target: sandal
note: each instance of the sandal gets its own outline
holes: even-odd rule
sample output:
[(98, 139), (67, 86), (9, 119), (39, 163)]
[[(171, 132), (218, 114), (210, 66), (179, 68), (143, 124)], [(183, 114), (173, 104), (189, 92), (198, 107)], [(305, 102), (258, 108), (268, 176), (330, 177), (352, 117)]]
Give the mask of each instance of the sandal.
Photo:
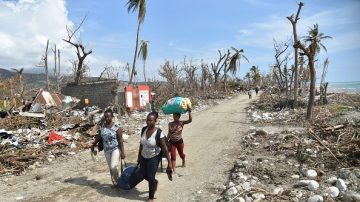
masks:
[(167, 175), (169, 180), (172, 181), (172, 169), (171, 168), (167, 168), (166, 171)]

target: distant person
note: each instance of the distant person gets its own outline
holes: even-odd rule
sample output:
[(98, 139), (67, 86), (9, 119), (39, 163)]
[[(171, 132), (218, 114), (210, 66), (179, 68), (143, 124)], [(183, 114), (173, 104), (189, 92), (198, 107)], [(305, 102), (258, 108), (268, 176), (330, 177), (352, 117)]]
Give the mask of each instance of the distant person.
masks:
[(168, 138), (170, 142), (171, 146), (171, 160), (173, 171), (173, 173), (175, 173), (176, 161), (176, 150), (178, 151), (179, 155), (182, 160), (182, 167), (186, 167), (185, 155), (183, 151), (184, 149), (184, 142), (182, 136), (182, 132), (185, 124), (188, 124), (192, 122), (191, 109), (188, 109), (188, 113), (189, 115), (188, 120), (184, 121), (180, 121), (181, 114), (179, 113), (174, 113), (173, 116), (173, 121), (168, 124)]
[(124, 146), (123, 142), (124, 142), (122, 134), (122, 130), (117, 124), (112, 121), (113, 117), (114, 117), (112, 109), (107, 109), (104, 113), (104, 120), (106, 121), (100, 123), (100, 134), (97, 135), (94, 142), (91, 147), (91, 149), (94, 153), (94, 148), (98, 143), (101, 137), (102, 139), (105, 157), (110, 171), (110, 174), (113, 185), (116, 185), (119, 176), (117, 167), (121, 159), (125, 159)]
[(161, 129), (155, 126), (158, 116), (157, 112), (153, 111), (147, 115), (146, 124), (142, 131), (143, 131), (141, 135), (137, 161), (140, 165), (140, 169), (144, 178), (148, 181), (149, 191), (149, 201), (153, 201), (154, 199), (155, 192), (158, 186), (158, 180), (155, 179), (155, 175), (158, 168), (159, 164), (162, 159), (163, 154), (165, 154), (168, 162), (167, 172), (169, 180), (172, 180), (172, 166), (171, 166), (169, 153), (167, 148), (165, 140), (165, 136)]
[(248, 92), (249, 99), (252, 99), (252, 93), (250, 89)]
[(259, 87), (257, 85), (255, 88), (256, 95), (258, 95), (259, 89)]

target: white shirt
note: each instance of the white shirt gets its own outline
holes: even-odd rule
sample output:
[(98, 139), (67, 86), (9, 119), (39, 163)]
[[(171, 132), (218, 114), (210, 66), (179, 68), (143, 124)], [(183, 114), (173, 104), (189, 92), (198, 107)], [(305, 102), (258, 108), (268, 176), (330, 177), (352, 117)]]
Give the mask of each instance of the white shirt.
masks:
[[(157, 146), (156, 141), (156, 136), (157, 130), (154, 131), (148, 139), (146, 139), (146, 133), (148, 129), (146, 128), (144, 132), (141, 136), (140, 143), (141, 143), (143, 148), (142, 149), (141, 156), (148, 159), (153, 157), (159, 155), (161, 148)], [(165, 137), (165, 133), (161, 132), (160, 137), (160, 139)]]

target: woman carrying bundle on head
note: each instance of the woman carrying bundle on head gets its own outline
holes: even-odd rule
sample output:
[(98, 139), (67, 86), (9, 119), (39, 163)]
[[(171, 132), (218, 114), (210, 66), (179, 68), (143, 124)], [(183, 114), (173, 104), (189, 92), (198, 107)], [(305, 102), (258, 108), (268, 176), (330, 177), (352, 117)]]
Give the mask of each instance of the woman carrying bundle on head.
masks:
[(184, 149), (184, 142), (182, 136), (182, 131), (185, 124), (188, 124), (192, 122), (191, 109), (192, 108), (188, 108), (188, 113), (189, 115), (188, 120), (184, 121), (180, 121), (181, 114), (179, 113), (173, 113), (173, 117), (174, 121), (169, 123), (168, 126), (168, 138), (170, 142), (171, 146), (171, 162), (173, 170), (173, 173), (175, 173), (176, 161), (176, 150), (178, 151), (179, 155), (182, 160), (182, 167), (186, 167), (185, 159), (185, 155), (183, 151)]

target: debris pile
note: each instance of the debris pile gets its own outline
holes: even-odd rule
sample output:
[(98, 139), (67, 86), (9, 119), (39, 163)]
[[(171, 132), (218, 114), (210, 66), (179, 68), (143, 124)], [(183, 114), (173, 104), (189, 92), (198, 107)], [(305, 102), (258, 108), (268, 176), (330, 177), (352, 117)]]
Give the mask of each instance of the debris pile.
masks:
[(230, 172), (229, 181), (223, 187), (221, 196), (217, 201), (306, 201), (310, 202), (321, 201), (360, 201), (360, 115), (359, 108), (360, 98), (359, 94), (333, 94), (328, 96), (329, 104), (314, 107), (312, 123), (304, 121), (306, 110), (303, 106), (292, 109), (291, 104), (282, 102), (280, 97), (273, 97), (269, 94), (263, 94), (261, 99), (248, 108), (248, 118), (253, 125), (246, 134), (242, 134), (242, 139), (240, 143), (241, 156), (239, 156)]
[[(89, 108), (89, 114), (86, 116), (83, 110), (70, 110), (60, 111), (39, 117), (29, 113), (24, 116), (22, 115), (10, 116), (0, 119), (0, 135), (0, 175), (14, 174), (19, 175), (24, 171), (28, 169), (32, 170), (43, 165), (53, 161), (60, 157), (65, 157), (69, 155), (74, 155), (85, 149), (88, 149), (91, 145), (97, 132), (95, 129), (95, 124), (99, 123), (103, 114), (95, 105)], [(144, 111), (133, 111), (123, 116), (115, 113), (113, 121), (121, 126), (123, 130), (123, 136), (126, 142), (130, 135), (139, 134), (142, 127), (146, 124), (145, 120), (148, 112)], [(204, 110), (210, 106), (216, 104), (216, 100), (211, 101), (199, 100), (193, 110), (193, 112)], [(172, 116), (160, 114), (158, 125), (165, 125), (172, 120)]]
[[(338, 125), (331, 127), (315, 126), (307, 131), (293, 131), (269, 132), (263, 129), (253, 129), (244, 135), (241, 145), (242, 150), (247, 152), (236, 161), (229, 177), (229, 182), (224, 186), (222, 197), (217, 201), (329, 201), (333, 201), (337, 199), (344, 201), (356, 201), (360, 200), (360, 140), (359, 125)], [(320, 131), (327, 131), (327, 133), (320, 135)]]

